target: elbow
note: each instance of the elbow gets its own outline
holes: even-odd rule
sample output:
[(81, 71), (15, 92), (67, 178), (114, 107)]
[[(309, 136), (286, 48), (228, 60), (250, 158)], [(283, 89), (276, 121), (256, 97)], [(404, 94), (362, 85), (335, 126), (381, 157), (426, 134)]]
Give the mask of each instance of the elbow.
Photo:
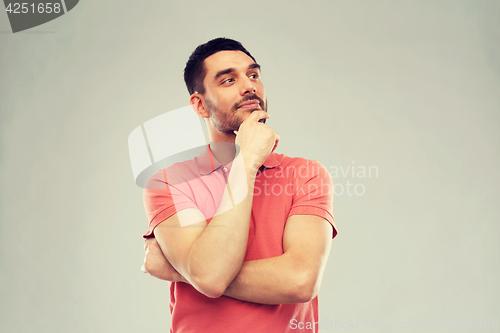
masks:
[(297, 283), (297, 287), (293, 296), (295, 300), (295, 303), (305, 303), (310, 301), (318, 295), (320, 286), (320, 281), (317, 276), (305, 276)]
[(226, 289), (216, 286), (211, 285), (213, 286), (207, 286), (204, 288), (203, 289), (202, 293), (206, 296), (210, 298), (217, 298), (221, 297), (224, 293)]
[(217, 269), (214, 267), (207, 267), (199, 265), (190, 265), (188, 268), (188, 274), (191, 285), (201, 293), (210, 298), (217, 298), (223, 295), (227, 288), (234, 278), (234, 276), (229, 275), (227, 269)]
[(201, 293), (210, 298), (218, 298), (223, 295), (226, 289), (227, 289), (227, 285), (219, 280), (220, 281), (213, 280), (209, 278), (197, 279), (199, 278), (193, 278), (192, 285)]
[(319, 293), (315, 290), (311, 289), (307, 289), (305, 290), (304, 290), (296, 296), (297, 300), (297, 303), (306, 303), (314, 299), (318, 294)]

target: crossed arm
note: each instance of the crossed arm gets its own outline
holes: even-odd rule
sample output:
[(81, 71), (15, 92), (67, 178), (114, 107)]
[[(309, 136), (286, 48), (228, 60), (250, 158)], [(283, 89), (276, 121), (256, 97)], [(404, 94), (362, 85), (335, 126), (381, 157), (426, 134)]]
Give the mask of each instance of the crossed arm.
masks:
[[(270, 117), (265, 111), (254, 111), (241, 125), (236, 136), (236, 144), (240, 147), (241, 153), (233, 162), (229, 182), (234, 179), (230, 194), (224, 195), (219, 206), (220, 214), (216, 214), (208, 224), (203, 215), (198, 209), (192, 208), (179, 211), (156, 226), (154, 233), (157, 242), (150, 241), (145, 260), (144, 270), (154, 276), (165, 280), (187, 282), (204, 295), (214, 298), (224, 295), (241, 300), (264, 304), (280, 304), (306, 302), (317, 295), (330, 248), (333, 227), (323, 218), (310, 215), (293, 215), (286, 221), (283, 239), (283, 255), (276, 257), (251, 261), (244, 261), (247, 245), (256, 173), (258, 169), (276, 146), (280, 136), (259, 120)], [(244, 199), (234, 201), (233, 194)]]
[[(210, 297), (217, 297), (222, 294), (240, 300), (264, 304), (285, 304), (306, 302), (314, 298), (318, 294), (322, 276), (327, 260), (331, 244), (332, 232), (332, 225), (321, 217), (310, 215), (295, 215), (288, 218), (286, 222), (283, 239), (283, 255), (271, 258), (243, 262), (232, 281), (225, 280), (215, 288), (206, 288), (212, 292), (207, 293), (202, 289), (196, 288), (201, 292)], [(169, 242), (173, 239), (170, 235), (172, 231), (183, 232), (186, 228), (170, 228), (175, 221), (175, 215), (168, 223), (162, 222), (155, 230), (155, 235), (158, 242), (151, 240), (146, 241), (147, 247), (145, 262), (143, 270), (158, 278), (170, 281), (177, 281), (191, 283), (192, 279), (188, 277), (190, 273), (177, 264), (171, 257), (169, 250), (173, 246)], [(196, 227), (200, 229), (207, 228), (207, 225)]]

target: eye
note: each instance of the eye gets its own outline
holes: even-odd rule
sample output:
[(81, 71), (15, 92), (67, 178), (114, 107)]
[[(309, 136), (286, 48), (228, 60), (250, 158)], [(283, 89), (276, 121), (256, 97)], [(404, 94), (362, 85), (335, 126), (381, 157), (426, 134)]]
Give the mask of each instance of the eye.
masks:
[(255, 73), (253, 75), (252, 73), (249, 77), (249, 78), (254, 79), (258, 79), (259, 78), (259, 74)]
[(224, 80), (223, 79), (222, 84), (230, 83), (234, 82), (234, 79), (232, 78), (228, 78)]

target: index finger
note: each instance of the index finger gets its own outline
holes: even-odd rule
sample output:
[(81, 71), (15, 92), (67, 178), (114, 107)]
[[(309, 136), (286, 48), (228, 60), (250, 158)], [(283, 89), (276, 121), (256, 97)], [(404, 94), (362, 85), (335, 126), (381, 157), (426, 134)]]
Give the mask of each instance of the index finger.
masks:
[(258, 121), (262, 119), (267, 119), (271, 116), (265, 111), (253, 111), (247, 119), (248, 120), (254, 121)]
[(144, 242), (144, 249), (146, 250), (149, 246), (151, 244), (155, 241), (155, 238), (153, 237), (149, 237), (151, 238), (146, 238)]

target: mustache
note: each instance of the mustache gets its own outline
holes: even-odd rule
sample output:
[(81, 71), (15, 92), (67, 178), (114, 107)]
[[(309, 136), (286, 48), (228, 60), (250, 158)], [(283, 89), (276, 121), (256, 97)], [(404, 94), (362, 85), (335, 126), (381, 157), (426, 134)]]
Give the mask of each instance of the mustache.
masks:
[(242, 104), (248, 101), (255, 100), (259, 101), (261, 108), (264, 108), (265, 104), (263, 100), (255, 94), (251, 94), (244, 96), (240, 101), (236, 102), (233, 106), (233, 110), (237, 110)]

